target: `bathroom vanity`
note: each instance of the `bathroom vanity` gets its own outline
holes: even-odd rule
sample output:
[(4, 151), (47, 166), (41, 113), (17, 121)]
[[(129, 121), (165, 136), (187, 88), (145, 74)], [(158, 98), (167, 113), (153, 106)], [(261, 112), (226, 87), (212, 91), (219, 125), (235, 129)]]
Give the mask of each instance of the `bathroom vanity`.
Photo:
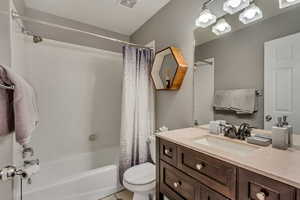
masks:
[(156, 143), (157, 159), (156, 157), (157, 171), (157, 199), (162, 200), (165, 196), (171, 200), (249, 200), (300, 200), (300, 167), (300, 152), (294, 149), (290, 149), (286, 151), (275, 149), (271, 147), (262, 147), (231, 139), (220, 136), (211, 135), (207, 129), (203, 128), (186, 128), (167, 132), (158, 135)]

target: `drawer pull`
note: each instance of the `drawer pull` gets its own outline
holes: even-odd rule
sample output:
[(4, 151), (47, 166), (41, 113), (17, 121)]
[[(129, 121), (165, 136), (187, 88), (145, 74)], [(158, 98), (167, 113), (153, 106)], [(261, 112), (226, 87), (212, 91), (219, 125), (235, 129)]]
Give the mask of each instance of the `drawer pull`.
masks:
[(203, 169), (204, 165), (202, 164), (196, 164), (196, 169), (199, 170)]
[(256, 196), (258, 199), (259, 200), (265, 200), (266, 194), (263, 192), (258, 192), (256, 195)]
[(165, 149), (164, 153), (168, 155), (168, 154), (172, 152), (171, 150), (167, 149)]
[(177, 188), (181, 185), (180, 182), (174, 182), (173, 184), (174, 188)]

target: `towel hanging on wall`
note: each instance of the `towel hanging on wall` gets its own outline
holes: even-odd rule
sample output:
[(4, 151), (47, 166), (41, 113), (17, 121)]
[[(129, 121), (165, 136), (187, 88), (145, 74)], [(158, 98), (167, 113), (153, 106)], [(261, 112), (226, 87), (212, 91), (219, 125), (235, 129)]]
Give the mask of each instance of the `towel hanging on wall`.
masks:
[(0, 65), (0, 85), (14, 85), (14, 90), (0, 89), (0, 136), (4, 136), (12, 133), (15, 131), (17, 141), (20, 145), (24, 145), (29, 143), (32, 133), (35, 129), (39, 123), (38, 114), (38, 110), (36, 101), (36, 97), (33, 89), (23, 78), (11, 70)]
[(236, 112), (238, 114), (252, 114), (258, 110), (257, 97), (257, 90), (255, 89), (237, 89), (233, 90), (219, 90), (215, 92), (214, 103), (214, 109), (217, 110), (227, 110)]

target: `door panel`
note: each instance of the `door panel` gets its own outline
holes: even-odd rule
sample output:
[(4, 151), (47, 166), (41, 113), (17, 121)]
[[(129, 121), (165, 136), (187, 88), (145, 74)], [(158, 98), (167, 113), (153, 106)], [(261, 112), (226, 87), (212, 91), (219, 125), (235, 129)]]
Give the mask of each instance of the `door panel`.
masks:
[(300, 106), (296, 103), (300, 101), (300, 96), (299, 92), (300, 86), (300, 33), (296, 34), (285, 37), (268, 42), (265, 43), (265, 81), (264, 85), (265, 91), (265, 107), (265, 117), (270, 114), (274, 120), (268, 121), (267, 122), (266, 117), (264, 123), (265, 129), (271, 129), (276, 120), (278, 116), (288, 115), (288, 120), (294, 127), (294, 132), (300, 132), (300, 111)]

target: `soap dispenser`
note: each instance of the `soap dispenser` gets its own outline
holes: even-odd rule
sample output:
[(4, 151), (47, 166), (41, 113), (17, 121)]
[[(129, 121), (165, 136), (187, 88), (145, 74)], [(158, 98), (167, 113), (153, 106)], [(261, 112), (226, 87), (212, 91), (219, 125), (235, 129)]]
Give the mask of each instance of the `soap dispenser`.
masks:
[(276, 125), (272, 127), (272, 147), (284, 150), (288, 149), (289, 145), (289, 130), (287, 126), (284, 126), (284, 124), (282, 118), (283, 117), (278, 117)]
[(288, 132), (288, 143), (289, 147), (292, 147), (293, 145), (293, 127), (289, 124), (287, 120), (288, 116), (285, 116), (284, 114), (283, 119), (283, 126), (288, 128), (289, 132), (288, 130), (289, 134)]

